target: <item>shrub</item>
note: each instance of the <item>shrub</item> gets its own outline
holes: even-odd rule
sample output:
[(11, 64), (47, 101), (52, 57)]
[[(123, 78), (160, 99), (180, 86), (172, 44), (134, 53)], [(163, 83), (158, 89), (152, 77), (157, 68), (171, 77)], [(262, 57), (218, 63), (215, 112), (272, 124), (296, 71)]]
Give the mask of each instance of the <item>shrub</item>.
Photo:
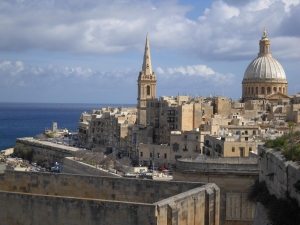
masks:
[(266, 208), (268, 217), (272, 225), (300, 225), (300, 207), (298, 207), (298, 202), (294, 199), (290, 198), (288, 194), (286, 198), (280, 198), (278, 199), (275, 195), (271, 195), (268, 190), (265, 182), (263, 180), (262, 182), (256, 181), (250, 188), (248, 191), (247, 200), (257, 204), (259, 202)]

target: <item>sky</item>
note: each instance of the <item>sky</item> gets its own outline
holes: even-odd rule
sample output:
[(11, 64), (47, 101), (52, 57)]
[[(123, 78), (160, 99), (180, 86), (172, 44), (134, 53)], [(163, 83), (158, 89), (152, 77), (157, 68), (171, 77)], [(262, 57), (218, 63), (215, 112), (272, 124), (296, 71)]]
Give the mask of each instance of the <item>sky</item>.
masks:
[(241, 84), (246, 68), (257, 56), (259, 44), (265, 25), (270, 42), (272, 56), (281, 63), (285, 71), (289, 85), (288, 94), (300, 93), (300, 0), (208, 0), (202, 1), (186, 0), (65, 0), (0, 0), (0, 102), (84, 103), (136, 104), (137, 99), (137, 78), (142, 66), (146, 35), (148, 34), (153, 69), (157, 77), (157, 97), (183, 95), (200, 96), (223, 95), (236, 100), (241, 96)]

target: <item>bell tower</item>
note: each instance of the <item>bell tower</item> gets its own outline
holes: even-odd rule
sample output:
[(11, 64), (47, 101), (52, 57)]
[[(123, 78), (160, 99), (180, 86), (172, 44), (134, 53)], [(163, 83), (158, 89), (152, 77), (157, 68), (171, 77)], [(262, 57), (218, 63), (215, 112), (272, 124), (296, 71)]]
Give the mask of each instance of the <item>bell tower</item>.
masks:
[(146, 37), (146, 41), (143, 61), (142, 70), (139, 74), (138, 81), (138, 88), (137, 109), (138, 113), (137, 118), (137, 124), (146, 125), (146, 99), (156, 98), (156, 78), (155, 74), (152, 70), (152, 66), (150, 52), (150, 48), (149, 44), (148, 35)]

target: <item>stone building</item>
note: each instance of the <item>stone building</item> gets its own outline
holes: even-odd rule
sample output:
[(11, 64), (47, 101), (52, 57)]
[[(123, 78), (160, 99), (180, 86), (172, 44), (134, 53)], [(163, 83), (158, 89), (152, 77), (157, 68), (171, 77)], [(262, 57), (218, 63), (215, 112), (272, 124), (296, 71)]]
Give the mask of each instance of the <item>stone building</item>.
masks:
[(152, 66), (150, 52), (150, 47), (148, 37), (147, 35), (146, 40), (142, 70), (139, 74), (138, 81), (138, 88), (137, 109), (137, 124), (142, 125), (146, 125), (146, 101), (147, 99), (151, 99), (156, 97), (156, 78), (155, 74), (152, 70)]
[(88, 143), (89, 135), (89, 127), (90, 123), (89, 123), (91, 119), (91, 114), (86, 113), (88, 112), (83, 112), (80, 116), (80, 117), (78, 125), (78, 131), (79, 145), (86, 145), (87, 141)]
[(221, 125), (218, 131), (217, 135), (205, 135), (204, 140), (203, 153), (209, 156), (218, 157), (248, 157), (250, 152), (256, 152), (259, 145), (260, 147), (265, 142), (261, 142), (261, 130), (259, 126), (248, 126), (244, 125), (240, 126), (232, 125)]
[(93, 147), (101, 145), (112, 150), (118, 149), (118, 150), (122, 151), (126, 146), (127, 127), (130, 126), (136, 122), (136, 108), (117, 108), (107, 107), (100, 110), (93, 110), (91, 114), (83, 113), (80, 118), (79, 129), (78, 131), (80, 144), (82, 144), (89, 147)]
[(270, 40), (269, 40), (265, 29), (263, 35), (259, 43), (259, 50), (258, 57), (252, 61), (246, 69), (242, 83), (242, 101), (245, 102), (249, 100), (264, 100), (264, 99), (277, 102), (278, 99), (289, 99), (289, 96), (287, 96), (288, 89), (288, 84), (284, 70), (281, 65), (277, 60), (272, 57), (270, 49)]
[(193, 130), (197, 128), (202, 124), (206, 122), (208, 118), (211, 118), (213, 111), (213, 106), (211, 105), (211, 101), (207, 101), (206, 99), (199, 97), (194, 98), (190, 96), (179, 96), (172, 97), (161, 96), (163, 97), (152, 99), (147, 99), (147, 124), (153, 126), (154, 126), (154, 143), (159, 144), (170, 144), (170, 131), (188, 131)]

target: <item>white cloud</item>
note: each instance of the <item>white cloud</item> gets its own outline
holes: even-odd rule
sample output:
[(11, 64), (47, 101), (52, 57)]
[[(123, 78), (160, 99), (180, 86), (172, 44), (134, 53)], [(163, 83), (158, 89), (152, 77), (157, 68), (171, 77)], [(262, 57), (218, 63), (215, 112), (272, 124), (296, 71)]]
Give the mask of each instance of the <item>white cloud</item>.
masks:
[[(1, 37), (0, 50), (16, 51), (32, 49), (39, 49), (45, 51), (59, 51), (83, 54), (102, 54), (126, 52), (130, 52), (142, 49), (145, 34), (149, 32), (152, 48), (158, 48), (164, 50), (180, 50), (195, 55), (200, 58), (229, 59), (240, 59), (250, 55), (244, 52), (256, 54), (257, 42), (262, 32), (263, 26), (267, 26), (270, 40), (281, 36), (282, 23), (286, 29), (293, 31), (295, 27), (286, 26), (285, 21), (296, 18), (299, 13), (295, 8), (299, 7), (299, 0), (257, 0), (247, 1), (219, 0), (212, 2), (212, 6), (199, 14), (199, 20), (194, 20), (187, 18), (187, 12), (192, 8), (181, 5), (177, 5), (176, 1), (153, 2), (149, 1), (132, 1), (128, 0), (120, 1), (97, 1), (87, 0), (83, 2), (79, 1), (39, 1), (28, 0), (15, 2), (6, 0), (2, 2), (0, 9), (0, 33)], [(274, 53), (282, 50), (286, 46), (276, 46)], [(296, 49), (289, 47), (289, 51), (294, 55)], [(294, 42), (295, 46), (300, 40), (298, 36)], [(288, 54), (282, 57), (288, 58)]]
[(165, 73), (163, 69), (161, 67), (157, 67), (156, 70), (157, 73), (160, 74), (164, 74)]
[[(168, 74), (173, 76), (161, 76), (163, 79), (163, 77), (167, 77), (167, 79), (174, 79), (176, 76), (176, 79), (181, 79), (181, 83), (179, 84), (186, 85), (183, 83), (188, 83), (187, 79), (204, 82), (204, 81), (210, 86), (231, 85), (236, 79), (236, 77), (232, 74), (224, 74), (217, 72), (210, 68), (205, 65), (192, 65), (192, 66), (167, 68), (166, 70)], [(189, 76), (189, 78), (184, 78), (184, 76)], [(161, 70), (160, 66), (158, 70)], [(159, 72), (159, 74), (164, 74), (160, 72)]]

